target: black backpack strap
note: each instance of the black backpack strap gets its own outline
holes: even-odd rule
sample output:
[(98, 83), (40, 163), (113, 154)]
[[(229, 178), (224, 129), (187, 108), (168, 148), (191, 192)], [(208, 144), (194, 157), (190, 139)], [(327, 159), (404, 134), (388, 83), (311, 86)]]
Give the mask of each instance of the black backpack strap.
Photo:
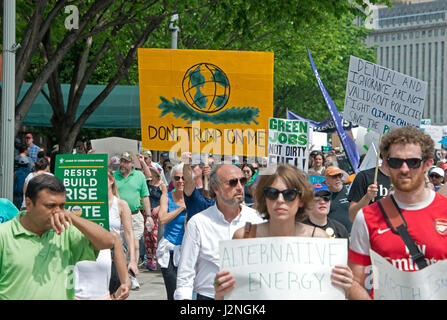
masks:
[(415, 243), (411, 236), (408, 232), (407, 228), (407, 224), (393, 196), (391, 195), (381, 199), (377, 202), (388, 224), (393, 232), (399, 234), (402, 239), (409, 250), (410, 254), (420, 270), (426, 267), (427, 263), (423, 254), (418, 248)]

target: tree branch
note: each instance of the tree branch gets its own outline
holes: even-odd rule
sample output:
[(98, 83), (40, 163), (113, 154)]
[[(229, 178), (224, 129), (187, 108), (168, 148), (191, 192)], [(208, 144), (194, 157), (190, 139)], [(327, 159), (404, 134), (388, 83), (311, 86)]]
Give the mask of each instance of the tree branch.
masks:
[(149, 23), (148, 26), (130, 49), (126, 57), (123, 62), (119, 67), (115, 74), (108, 84), (103, 90), (90, 104), (82, 113), (73, 126), (71, 130), (79, 130), (88, 118), (99, 106), (105, 99), (110, 93), (118, 83), (121, 77), (126, 74), (128, 69), (134, 61), (137, 54), (137, 50), (146, 42), (149, 36), (163, 21), (166, 17), (160, 16), (156, 17), (152, 17), (152, 23)]

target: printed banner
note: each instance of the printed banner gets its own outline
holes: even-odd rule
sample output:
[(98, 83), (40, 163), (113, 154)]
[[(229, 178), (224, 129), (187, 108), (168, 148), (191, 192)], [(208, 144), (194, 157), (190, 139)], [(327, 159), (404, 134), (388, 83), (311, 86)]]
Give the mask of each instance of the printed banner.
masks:
[(267, 152), (267, 134), (268, 120), (273, 114), (273, 53), (261, 52), (157, 49), (138, 49), (141, 125), (142, 144), (144, 149), (184, 152), (230, 155), (241, 155), (265, 157)]
[(55, 170), (55, 176), (62, 181), (66, 189), (66, 209), (77, 213), (82, 217), (97, 223), (109, 231), (108, 186), (108, 154), (60, 154), (56, 155)]
[(277, 118), (270, 118), (269, 121), (268, 146), (268, 165), (284, 163), (295, 166), (301, 170), (308, 172), (309, 149), (308, 145), (309, 139), (309, 125), (307, 121), (295, 120), (289, 120)]
[(345, 299), (344, 290), (331, 284), (331, 273), (334, 265), (347, 265), (347, 239), (292, 237), (267, 237), (265, 238), (257, 238), (221, 241), (219, 242), (220, 258), (220, 269), (230, 271), (236, 281), (235, 288), (224, 298), (230, 300), (292, 300), (307, 299), (326, 300)]
[(338, 112), (337, 108), (335, 104), (329, 95), (323, 84), (313, 60), (310, 52), (307, 47), (307, 50), (310, 62), (322, 94), (331, 116), (334, 122), (338, 134), (344, 150), (354, 171), (357, 172), (360, 161), (360, 159), (356, 145), (349, 135), (344, 130), (341, 122), (341, 118)]
[(427, 86), (427, 82), (420, 80), (370, 62), (351, 55), (350, 60), (344, 108), (345, 118), (350, 121), (380, 134), (385, 134), (393, 128), (407, 126), (411, 126), (420, 127), (425, 101)]
[[(314, 132), (329, 133), (336, 133), (336, 129), (335, 124), (330, 115), (326, 120), (325, 120), (321, 122), (317, 122), (300, 116), (288, 110), (287, 113), (287, 118), (290, 119), (295, 119), (304, 121), (308, 121), (310, 125), (311, 125)], [(346, 131), (348, 131), (355, 127), (359, 127), (357, 125), (353, 125), (351, 122), (347, 121), (342, 118), (342, 112), (339, 112), (341, 118), (343, 129)]]
[(447, 299), (447, 275), (445, 271), (447, 267), (447, 260), (438, 261), (430, 265), (419, 271), (407, 272), (398, 269), (384, 258), (372, 250), (370, 250), (370, 254), (373, 268), (374, 300), (443, 300)]

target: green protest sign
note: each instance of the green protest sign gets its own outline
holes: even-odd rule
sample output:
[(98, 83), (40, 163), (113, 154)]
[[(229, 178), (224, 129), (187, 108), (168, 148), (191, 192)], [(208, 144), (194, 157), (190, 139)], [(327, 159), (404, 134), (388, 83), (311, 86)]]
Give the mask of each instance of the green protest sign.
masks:
[(307, 121), (273, 118), (269, 118), (268, 152), (268, 161), (269, 165), (274, 164), (286, 163), (294, 166), (306, 172), (308, 171), (308, 166), (309, 152), (308, 148), (309, 136), (309, 125)]
[(56, 156), (55, 169), (55, 176), (59, 178), (63, 183), (66, 189), (67, 195), (66, 209), (79, 213), (81, 217), (88, 219), (100, 225), (109, 231), (108, 194), (108, 154), (62, 154)]

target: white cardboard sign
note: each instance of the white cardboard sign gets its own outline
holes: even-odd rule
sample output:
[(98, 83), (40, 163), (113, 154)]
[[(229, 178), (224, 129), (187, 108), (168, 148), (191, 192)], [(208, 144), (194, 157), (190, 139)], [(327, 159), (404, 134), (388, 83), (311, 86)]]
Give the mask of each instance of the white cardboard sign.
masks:
[(373, 267), (374, 300), (434, 300), (447, 299), (447, 275), (445, 271), (447, 268), (447, 260), (442, 260), (430, 265), (419, 271), (407, 272), (398, 269), (381, 256), (372, 250), (370, 250), (370, 255)]
[(423, 81), (353, 56), (351, 56), (350, 60), (345, 99), (344, 110), (344, 115), (345, 119), (376, 132), (380, 134), (385, 134), (393, 128), (408, 126), (412, 126), (419, 127), (421, 122), (427, 90), (427, 82)]
[(305, 299), (328, 300), (345, 299), (345, 295), (342, 289), (331, 284), (331, 273), (334, 265), (347, 265), (347, 239), (312, 238), (302, 237), (268, 237), (264, 238), (256, 238), (220, 241), (219, 245), (220, 253), (220, 270), (229, 270), (236, 280), (235, 288), (224, 298), (231, 300), (237, 299), (246, 300), (292, 300)]

